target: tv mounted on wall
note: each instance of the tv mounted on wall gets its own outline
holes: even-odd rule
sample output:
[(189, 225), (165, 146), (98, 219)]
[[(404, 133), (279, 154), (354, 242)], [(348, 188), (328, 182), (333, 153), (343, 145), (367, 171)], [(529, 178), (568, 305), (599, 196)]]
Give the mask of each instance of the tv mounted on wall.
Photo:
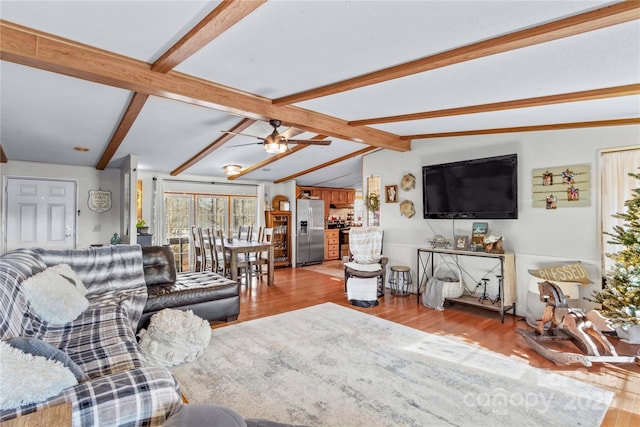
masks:
[(518, 218), (517, 195), (517, 154), (500, 156), (424, 166), (422, 170), (423, 180), (423, 203), (425, 219), (514, 219)]

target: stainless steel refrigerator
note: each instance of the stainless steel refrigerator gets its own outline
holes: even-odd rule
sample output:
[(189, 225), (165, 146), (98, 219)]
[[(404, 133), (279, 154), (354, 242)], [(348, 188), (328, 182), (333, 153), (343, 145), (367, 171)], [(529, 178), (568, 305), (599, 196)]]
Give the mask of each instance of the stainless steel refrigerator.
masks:
[(298, 267), (311, 264), (321, 263), (324, 258), (324, 201), (320, 200), (315, 200), (301, 199), (297, 201), (297, 218), (296, 222), (297, 232), (297, 241), (296, 264)]

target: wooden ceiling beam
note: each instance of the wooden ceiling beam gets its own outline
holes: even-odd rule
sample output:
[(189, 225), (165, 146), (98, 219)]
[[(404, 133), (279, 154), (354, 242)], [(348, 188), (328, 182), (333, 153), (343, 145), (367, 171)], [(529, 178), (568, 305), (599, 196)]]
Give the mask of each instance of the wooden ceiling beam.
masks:
[(348, 124), (355, 126), (383, 123), (400, 122), (461, 115), (525, 108), (559, 104), (564, 103), (585, 101), (640, 94), (640, 84), (632, 84), (628, 85), (569, 93), (507, 101), (469, 106), (391, 116), (374, 118), (352, 121)]
[(367, 127), (348, 126), (348, 121), (292, 106), (276, 106), (268, 99), (173, 71), (163, 74), (152, 71), (147, 63), (61, 38), (5, 21), (0, 20), (0, 59), (74, 77), (93, 82), (227, 112), (258, 120), (279, 119), (285, 124), (309, 131), (334, 137), (398, 151), (408, 151), (411, 145), (394, 134)]
[(8, 161), (8, 159), (5, 152), (4, 151), (1, 145), (0, 146), (0, 163), (7, 163)]
[[(180, 40), (175, 44), (152, 65), (151, 69), (156, 72), (165, 73), (196, 52), (262, 4), (266, 0), (254, 1), (225, 0), (221, 3)], [(107, 146), (95, 168), (99, 170), (104, 170), (120, 146), (141, 110), (149, 95), (135, 92), (126, 110), (125, 114), (118, 125), (116, 132)], [(192, 166), (189, 163), (186, 167)]]
[(565, 123), (525, 126), (475, 130), (435, 133), (425, 134), (407, 135), (400, 137), (407, 140), (427, 139), (481, 135), (507, 133), (528, 132), (539, 131), (560, 130), (582, 128), (616, 126), (631, 125), (636, 125), (640, 124), (640, 118), (630, 118), (626, 119), (621, 119), (593, 121)]
[[(175, 176), (183, 172), (209, 155), (221, 147), (236, 136), (228, 133), (222, 135), (210, 144), (170, 173), (171, 176)], [(239, 133), (251, 126), (257, 120), (244, 118), (228, 131)]]
[(605, 7), (493, 38), (415, 60), (324, 86), (272, 100), (275, 105), (283, 105), (292, 104), (359, 88), (472, 60), (580, 34), (618, 24), (640, 19), (640, 1), (625, 1)]
[(247, 16), (267, 1), (265, 0), (224, 0), (211, 12), (157, 60), (153, 64), (150, 68), (154, 71), (162, 73), (166, 73), (198, 51), (238, 22)]
[(115, 154), (141, 111), (149, 95), (135, 92), (134, 93), (127, 107), (123, 116), (120, 121), (116, 130), (107, 146), (103, 152), (99, 161), (95, 168), (98, 170), (104, 170)]
[(285, 182), (290, 180), (324, 168), (343, 161), (355, 157), (360, 156), (369, 152), (373, 151), (378, 148), (370, 146), (362, 149), (335, 159), (294, 174), (279, 179), (274, 181), (274, 184)]

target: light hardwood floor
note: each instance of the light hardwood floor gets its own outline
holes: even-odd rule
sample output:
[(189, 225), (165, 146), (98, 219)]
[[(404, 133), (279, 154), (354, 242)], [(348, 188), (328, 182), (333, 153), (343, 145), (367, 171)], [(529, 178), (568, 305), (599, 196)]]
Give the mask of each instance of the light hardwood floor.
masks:
[[(252, 286), (241, 285), (241, 307), (238, 322), (242, 322), (327, 302), (331, 302), (427, 332), (447, 337), (481, 347), (520, 360), (532, 366), (545, 369), (613, 391), (616, 395), (603, 421), (603, 426), (640, 426), (640, 364), (613, 365), (609, 364), (597, 364), (589, 368), (578, 365), (557, 366), (531, 350), (514, 330), (527, 327), (526, 323), (520, 318), (509, 315), (505, 316), (505, 322), (501, 324), (498, 313), (457, 305), (447, 305), (444, 311), (428, 309), (417, 303), (415, 293), (407, 297), (391, 296), (388, 292), (377, 307), (365, 309), (351, 306), (345, 297), (343, 281), (330, 275), (318, 273), (306, 268), (275, 269), (275, 285), (268, 287), (265, 281), (253, 280)], [(634, 354), (639, 351), (640, 346), (631, 346), (612, 339), (620, 354)], [(227, 323), (219, 323), (212, 327), (224, 327)], [(341, 268), (339, 263), (333, 263), (334, 268)]]

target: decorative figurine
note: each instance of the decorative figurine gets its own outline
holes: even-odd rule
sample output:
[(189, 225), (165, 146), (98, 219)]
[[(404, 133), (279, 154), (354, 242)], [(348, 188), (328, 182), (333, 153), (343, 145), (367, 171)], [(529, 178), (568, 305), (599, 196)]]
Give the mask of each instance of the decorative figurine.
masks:
[(110, 241), (110, 242), (112, 245), (116, 245), (121, 243), (121, 238), (118, 233), (114, 233)]

